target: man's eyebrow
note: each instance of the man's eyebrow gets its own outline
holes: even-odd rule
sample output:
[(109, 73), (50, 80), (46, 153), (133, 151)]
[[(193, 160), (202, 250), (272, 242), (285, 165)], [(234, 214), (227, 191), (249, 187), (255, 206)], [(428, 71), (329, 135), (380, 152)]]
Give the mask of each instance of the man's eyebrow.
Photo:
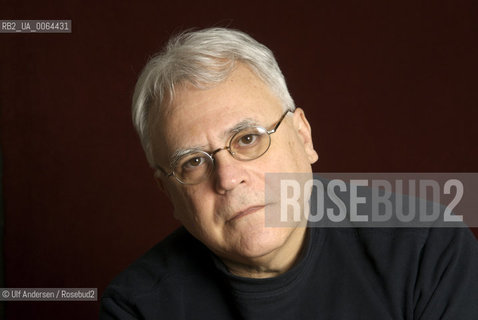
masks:
[[(232, 127), (223, 131), (224, 132), (218, 136), (224, 139), (230, 137), (236, 133), (246, 128), (253, 126), (257, 126), (258, 124), (256, 120), (250, 118), (246, 118), (236, 124)], [(183, 156), (188, 154), (197, 152), (206, 151), (206, 146), (191, 146), (193, 147), (178, 149), (171, 154), (169, 161), (171, 166), (176, 162)], [(230, 141), (226, 141), (224, 146), (217, 147), (222, 148)], [(209, 150), (210, 153), (214, 150)]]
[(256, 126), (258, 125), (257, 121), (251, 118), (246, 118), (241, 121), (223, 132), (221, 137), (223, 138), (232, 136), (234, 134), (244, 129), (252, 126)]

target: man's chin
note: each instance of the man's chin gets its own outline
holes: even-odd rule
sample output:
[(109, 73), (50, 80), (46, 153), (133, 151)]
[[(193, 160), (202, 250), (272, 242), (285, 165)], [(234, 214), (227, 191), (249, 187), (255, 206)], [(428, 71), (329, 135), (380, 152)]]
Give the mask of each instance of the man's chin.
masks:
[(240, 239), (235, 245), (234, 251), (244, 259), (251, 260), (261, 259), (264, 258), (283, 246), (287, 240), (293, 229), (287, 228), (267, 228), (264, 227), (260, 228), (251, 228), (244, 230), (240, 237)]

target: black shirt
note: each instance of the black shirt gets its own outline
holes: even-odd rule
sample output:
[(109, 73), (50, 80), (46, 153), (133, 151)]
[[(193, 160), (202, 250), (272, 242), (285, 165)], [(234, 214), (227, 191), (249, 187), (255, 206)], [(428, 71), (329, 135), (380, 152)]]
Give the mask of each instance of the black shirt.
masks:
[(368, 229), (340, 228), (309, 228), (307, 235), (307, 242), (299, 262), (287, 272), (277, 277), (264, 279), (245, 278), (233, 275), (211, 252), (184, 229), (180, 228), (133, 264), (113, 281), (103, 294), (100, 319), (382, 319), (478, 319), (478, 243), (469, 230), (465, 228), (406, 229), (378, 228)]

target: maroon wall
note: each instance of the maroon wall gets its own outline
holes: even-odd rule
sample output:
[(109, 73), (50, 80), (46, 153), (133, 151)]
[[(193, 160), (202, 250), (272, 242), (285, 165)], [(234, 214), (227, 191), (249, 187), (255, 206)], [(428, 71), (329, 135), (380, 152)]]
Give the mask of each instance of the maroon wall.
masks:
[[(1, 144), (4, 162), (5, 256), (5, 287), (97, 287), (101, 293), (114, 275), (176, 227), (168, 204), (156, 188), (130, 120), (130, 101), (136, 77), (149, 56), (156, 52), (171, 33), (192, 27), (227, 26), (242, 29), (270, 47), (276, 54), (297, 104), (305, 109), (313, 128), (314, 141), (321, 157), (315, 171), (339, 172), (478, 172), (477, 129), (478, 82), (477, 5), (472, 1), (318, 1), (314, 5), (298, 1), (283, 4), (276, 1), (227, 2), (177, 1), (175, 5), (165, 1), (148, 1), (141, 4), (120, 4), (116, 1), (95, 2), (75, 1), (1, 1), (0, 19), (72, 19), (72, 34), (0, 34), (0, 70)], [(8, 319), (95, 319), (99, 304), (90, 302), (15, 302), (7, 304)]]

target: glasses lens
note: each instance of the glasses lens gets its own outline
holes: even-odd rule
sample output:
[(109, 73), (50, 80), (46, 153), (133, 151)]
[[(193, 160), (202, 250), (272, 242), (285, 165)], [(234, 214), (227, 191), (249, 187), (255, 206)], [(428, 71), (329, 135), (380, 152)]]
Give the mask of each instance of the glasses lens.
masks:
[(208, 154), (201, 152), (194, 152), (186, 155), (179, 159), (174, 168), (174, 174), (182, 183), (187, 184), (195, 184), (200, 182), (204, 179), (208, 177), (211, 172), (213, 168), (213, 164), (212, 160)]
[(234, 135), (231, 141), (230, 146), (231, 152), (236, 159), (243, 160), (252, 160), (257, 158), (263, 155), (268, 149), (270, 145), (270, 137), (265, 128), (259, 127), (251, 127), (240, 131)]

